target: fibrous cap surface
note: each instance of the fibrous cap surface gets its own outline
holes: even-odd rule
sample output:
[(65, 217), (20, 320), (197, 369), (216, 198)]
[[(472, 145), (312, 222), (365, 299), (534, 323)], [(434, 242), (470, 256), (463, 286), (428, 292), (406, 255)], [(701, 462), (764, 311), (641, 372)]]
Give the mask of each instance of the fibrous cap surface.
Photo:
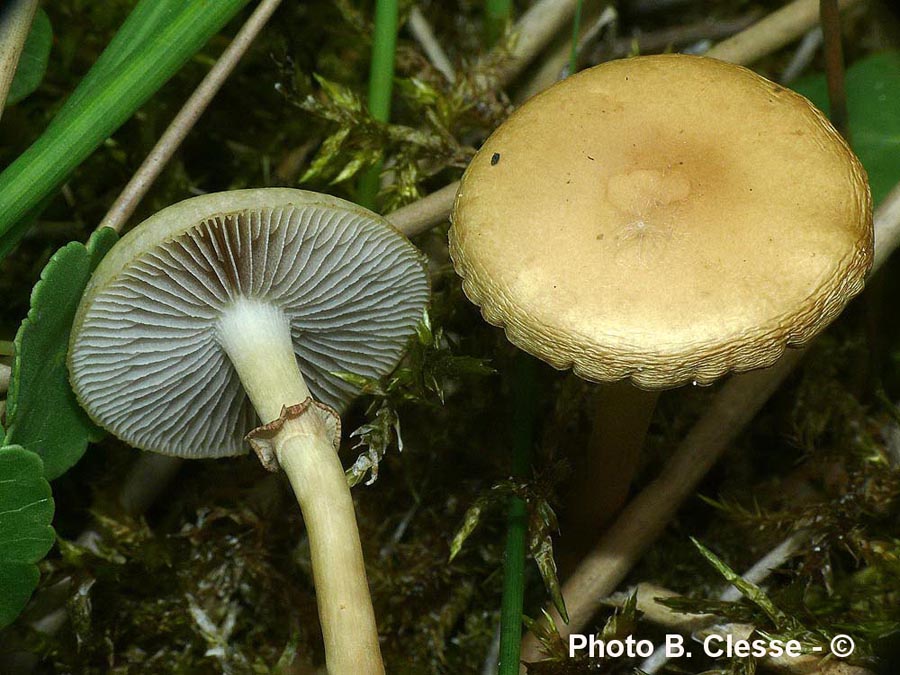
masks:
[(871, 202), (864, 169), (837, 132), (807, 100), (741, 67), (703, 57), (664, 55), (613, 61), (572, 76), (521, 106), (482, 146), (464, 175), (452, 215), (451, 254), (466, 293), (490, 323), (504, 327), (511, 342), (558, 368), (569, 368), (590, 381), (628, 379), (645, 388), (664, 388), (689, 382), (708, 383), (725, 373), (771, 365), (788, 346), (802, 345), (825, 326), (861, 288), (871, 264), (873, 241)]
[(269, 302), (288, 317), (295, 355), (311, 393), (322, 402), (339, 410), (358, 392), (334, 372), (379, 378), (395, 366), (427, 302), (430, 287), (420, 254), (400, 233), (377, 215), (344, 200), (299, 190), (272, 188), (203, 195), (162, 210), (124, 236), (99, 265), (89, 284), (74, 323), (69, 352), (70, 378), (79, 401), (97, 423), (136, 447), (184, 457), (215, 457), (245, 453), (244, 436), (257, 425), (256, 415), (229, 360), (217, 340), (218, 320), (238, 298)]

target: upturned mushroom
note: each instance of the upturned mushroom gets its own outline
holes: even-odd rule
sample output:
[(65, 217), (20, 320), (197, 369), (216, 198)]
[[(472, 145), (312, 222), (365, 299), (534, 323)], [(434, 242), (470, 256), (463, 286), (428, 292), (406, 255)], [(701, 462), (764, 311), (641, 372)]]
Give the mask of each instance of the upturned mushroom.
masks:
[[(453, 210), (449, 250), (465, 291), (489, 323), (503, 327), (510, 342), (561, 370), (569, 368), (586, 380), (609, 384), (597, 421), (598, 454), (582, 474), (574, 505), (594, 528), (584, 536), (593, 539), (609, 505), (597, 492), (608, 487), (624, 495), (658, 390), (690, 383), (709, 384), (725, 374), (770, 366), (789, 348), (803, 345), (824, 328), (861, 289), (873, 255), (871, 200), (864, 170), (839, 134), (806, 99), (740, 66), (695, 56), (663, 55), (612, 61), (570, 77), (522, 105), (484, 144), (465, 171)], [(623, 391), (633, 401), (621, 405)]]
[(376, 378), (395, 367), (429, 297), (429, 285), (421, 255), (401, 234), (379, 216), (344, 200), (299, 190), (271, 188), (211, 194), (187, 200), (160, 211), (123, 237), (99, 265), (87, 288), (74, 322), (69, 353), (70, 380), (80, 403), (96, 423), (137, 448), (187, 458), (222, 457), (246, 453), (245, 437), (268, 468), (285, 470), (300, 504), (310, 543), (313, 573), (329, 673), (383, 673), (376, 627), (351, 495), (338, 454), (341, 410), (358, 391), (337, 372)]

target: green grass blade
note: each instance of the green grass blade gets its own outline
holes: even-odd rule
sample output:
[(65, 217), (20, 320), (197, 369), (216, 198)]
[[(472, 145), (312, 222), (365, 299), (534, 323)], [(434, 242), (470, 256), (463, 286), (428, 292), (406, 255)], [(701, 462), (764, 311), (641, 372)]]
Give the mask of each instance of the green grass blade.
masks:
[(502, 35), (510, 18), (512, 10), (512, 0), (486, 0), (485, 5), (485, 13), (484, 32), (486, 45), (491, 48), (499, 39)]
[(575, 12), (573, 20), (571, 43), (569, 59), (568, 74), (573, 74), (577, 71), (578, 57), (578, 46), (582, 15), (583, 5), (583, 0), (577, 0)]
[(22, 233), (21, 227), (10, 233), (22, 217), (59, 186), (78, 165), (120, 126), (249, 0), (221, 0), (211, 3), (201, 0), (182, 2), (183, 9), (176, 14), (160, 14), (150, 6), (154, 0), (144, 0), (135, 11), (158, 29), (147, 35), (145, 27), (124, 25), (125, 37), (112, 40), (122, 50), (128, 49), (126, 38), (134, 39), (140, 47), (100, 60), (100, 75), (87, 75), (84, 87), (73, 93), (74, 102), (66, 105), (44, 134), (0, 175), (0, 258), (14, 247)]
[[(501, 611), (501, 625), (499, 659), (499, 675), (517, 675), (519, 671), (524, 595), (524, 571), (528, 516), (525, 501), (514, 495), (510, 504), (507, 523), (507, 540), (504, 565), (504, 584)], [(512, 414), (513, 442), (512, 474), (517, 480), (526, 477), (530, 471), (535, 412), (537, 401), (536, 372), (535, 361), (530, 357), (520, 353), (517, 357), (513, 379), (513, 410)]]
[(186, 4), (180, 0), (141, 0), (128, 16), (103, 52), (79, 84), (75, 91), (61, 109), (56, 119), (79, 109), (82, 101), (89, 100), (92, 91), (99, 87), (130, 57), (141, 50), (152, 36), (175, 18)]
[[(377, 0), (375, 8), (375, 22), (369, 84), (369, 113), (377, 120), (386, 122), (390, 119), (391, 100), (393, 84), (398, 23), (398, 0)], [(373, 209), (379, 187), (381, 168), (381, 161), (363, 173), (360, 181), (358, 198), (359, 204)]]

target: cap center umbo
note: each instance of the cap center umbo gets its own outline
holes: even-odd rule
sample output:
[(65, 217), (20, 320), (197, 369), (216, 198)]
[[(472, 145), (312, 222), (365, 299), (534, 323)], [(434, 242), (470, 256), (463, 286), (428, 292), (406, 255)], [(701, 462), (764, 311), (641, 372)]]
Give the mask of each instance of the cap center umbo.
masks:
[(607, 200), (622, 216), (616, 237), (619, 249), (618, 261), (622, 263), (626, 254), (629, 261), (633, 256), (638, 263), (644, 264), (659, 254), (664, 246), (674, 235), (672, 210), (687, 199), (691, 191), (690, 181), (682, 170), (667, 168), (665, 170), (647, 169), (635, 169), (614, 174), (607, 180)]

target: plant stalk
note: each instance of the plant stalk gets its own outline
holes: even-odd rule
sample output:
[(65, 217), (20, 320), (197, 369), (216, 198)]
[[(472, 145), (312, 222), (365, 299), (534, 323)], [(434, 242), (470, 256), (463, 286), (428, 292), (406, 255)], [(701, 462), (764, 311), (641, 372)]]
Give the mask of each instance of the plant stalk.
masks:
[(410, 12), (407, 26), (410, 32), (422, 48), (432, 65), (451, 83), (455, 81), (456, 77), (453, 65), (435, 35), (429, 23), (418, 6), (414, 6)]
[[(795, 0), (770, 14), (745, 30), (717, 44), (708, 51), (706, 55), (721, 60), (744, 65), (754, 62), (780, 48), (799, 38), (807, 31), (816, 25), (819, 19), (819, 0)], [(844, 10), (862, 1), (860, 0), (838, 0), (839, 9)]]
[(484, 30), (485, 38), (485, 42), (488, 47), (493, 47), (502, 35), (510, 19), (512, 8), (512, 0), (486, 0), (485, 5)]
[[(514, 675), (519, 672), (524, 602), (524, 573), (528, 517), (526, 503), (521, 497), (513, 496), (510, 502), (507, 520), (507, 540), (504, 564), (504, 585), (501, 612), (499, 660), (499, 675)], [(530, 473), (535, 414), (537, 402), (536, 371), (534, 359), (522, 353), (516, 355), (513, 377), (512, 443), (513, 451), (511, 471), (513, 480), (523, 480)]]
[[(387, 122), (390, 117), (391, 103), (399, 13), (397, 0), (376, 0), (374, 32), (369, 84), (369, 112), (374, 119), (381, 122)], [(373, 209), (379, 188), (382, 163), (378, 162), (363, 173), (360, 180), (358, 202), (363, 206)]]
[(568, 74), (573, 74), (577, 71), (578, 55), (578, 47), (581, 23), (583, 7), (583, 0), (577, 0), (576, 8), (573, 19), (572, 33), (568, 69)]
[[(514, 25), (513, 30), (516, 37), (508, 58), (498, 76), (498, 86), (505, 87), (523, 71), (566, 25), (574, 14), (577, 0), (539, 0), (530, 7)], [(493, 58), (490, 54), (487, 59)]]
[(832, 123), (845, 139), (850, 143), (850, 131), (849, 131), (844, 62), (842, 47), (840, 12), (837, 0), (820, 0), (820, 20), (824, 41), (825, 69), (829, 102), (829, 117)]
[(106, 214), (97, 229), (109, 227), (119, 232), (195, 124), (279, 5), (282, 0), (261, 0), (258, 6), (208, 73), (177, 114)]
[(4, 394), (7, 392), (10, 380), (11, 370), (10, 366), (0, 363), (0, 394)]
[(12, 0), (0, 9), (0, 116), (1, 118), (7, 97), (15, 75), (23, 47), (29, 34), (30, 28), (39, 4), (38, 0)]

